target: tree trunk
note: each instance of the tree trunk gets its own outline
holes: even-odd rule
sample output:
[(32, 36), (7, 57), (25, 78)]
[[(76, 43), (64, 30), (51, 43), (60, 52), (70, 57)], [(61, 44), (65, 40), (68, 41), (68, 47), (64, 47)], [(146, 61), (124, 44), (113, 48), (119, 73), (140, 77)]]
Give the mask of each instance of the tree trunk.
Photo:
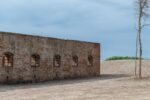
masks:
[(142, 26), (141, 22), (142, 16), (142, 9), (140, 9), (140, 12), (138, 22), (138, 32), (139, 46), (139, 78), (142, 78), (142, 72), (141, 74), (142, 71), (142, 67), (141, 69), (142, 65), (142, 48), (141, 35)]
[(137, 62), (138, 54), (138, 50), (139, 46), (138, 48), (139, 44), (138, 46), (139, 41), (138, 43), (139, 39), (138, 33), (137, 32), (136, 41), (136, 48), (135, 61), (135, 77), (137, 77)]
[(139, 60), (139, 78), (142, 78), (142, 44), (141, 37), (141, 33), (140, 31), (139, 38), (139, 47), (140, 51)]

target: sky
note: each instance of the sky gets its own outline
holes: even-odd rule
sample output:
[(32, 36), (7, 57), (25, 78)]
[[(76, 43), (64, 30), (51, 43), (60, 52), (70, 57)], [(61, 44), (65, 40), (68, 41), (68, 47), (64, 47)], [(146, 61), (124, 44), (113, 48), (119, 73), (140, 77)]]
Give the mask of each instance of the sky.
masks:
[[(104, 59), (111, 56), (135, 56), (135, 49), (136, 23), (134, 0), (3, 0), (0, 4), (0, 31), (13, 32), (28, 34), (36, 35), (53, 37), (65, 39), (70, 39), (77, 40), (94, 42), (101, 43), (101, 58)], [(143, 49), (143, 56), (146, 58), (150, 58), (150, 48), (149, 44), (150, 36), (148, 36), (150, 31), (148, 26), (143, 31), (142, 35)]]

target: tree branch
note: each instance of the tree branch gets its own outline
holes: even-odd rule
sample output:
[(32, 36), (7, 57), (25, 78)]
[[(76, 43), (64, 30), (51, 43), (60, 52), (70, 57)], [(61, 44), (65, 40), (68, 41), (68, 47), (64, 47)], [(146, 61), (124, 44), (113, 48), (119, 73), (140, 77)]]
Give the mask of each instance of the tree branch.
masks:
[(150, 26), (150, 24), (144, 24), (143, 26), (142, 24), (142, 28), (147, 27), (145, 26)]

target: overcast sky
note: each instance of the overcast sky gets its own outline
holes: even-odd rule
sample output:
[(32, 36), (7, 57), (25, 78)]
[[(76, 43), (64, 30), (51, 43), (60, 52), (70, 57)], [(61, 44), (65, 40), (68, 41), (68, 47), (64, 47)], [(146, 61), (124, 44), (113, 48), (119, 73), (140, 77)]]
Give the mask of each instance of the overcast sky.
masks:
[[(111, 56), (135, 56), (135, 32), (136, 34), (135, 27), (135, 15), (133, 4), (134, 0), (3, 0), (0, 4), (0, 31), (17, 32), (21, 33), (38, 35), (68, 39), (72, 39), (86, 41), (96, 42), (101, 43), (102, 49), (102, 59)], [(150, 28), (146, 28), (143, 32), (144, 53), (144, 57), (150, 58), (150, 48), (149, 44), (150, 36), (148, 36)]]

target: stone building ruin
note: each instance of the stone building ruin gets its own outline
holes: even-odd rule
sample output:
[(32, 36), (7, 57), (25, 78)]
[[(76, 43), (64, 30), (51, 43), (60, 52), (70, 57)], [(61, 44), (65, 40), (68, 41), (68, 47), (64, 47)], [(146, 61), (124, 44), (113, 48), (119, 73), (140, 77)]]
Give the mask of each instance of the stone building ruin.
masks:
[(79, 77), (83, 77), (100, 75), (100, 44), (98, 43), (85, 42), (72, 40), (66, 40), (53, 38), (37, 36), (27, 35), (12, 33), (4, 32), (0, 32), (0, 83), (7, 83), (34, 82), (38, 82), (56, 79), (72, 78)]

